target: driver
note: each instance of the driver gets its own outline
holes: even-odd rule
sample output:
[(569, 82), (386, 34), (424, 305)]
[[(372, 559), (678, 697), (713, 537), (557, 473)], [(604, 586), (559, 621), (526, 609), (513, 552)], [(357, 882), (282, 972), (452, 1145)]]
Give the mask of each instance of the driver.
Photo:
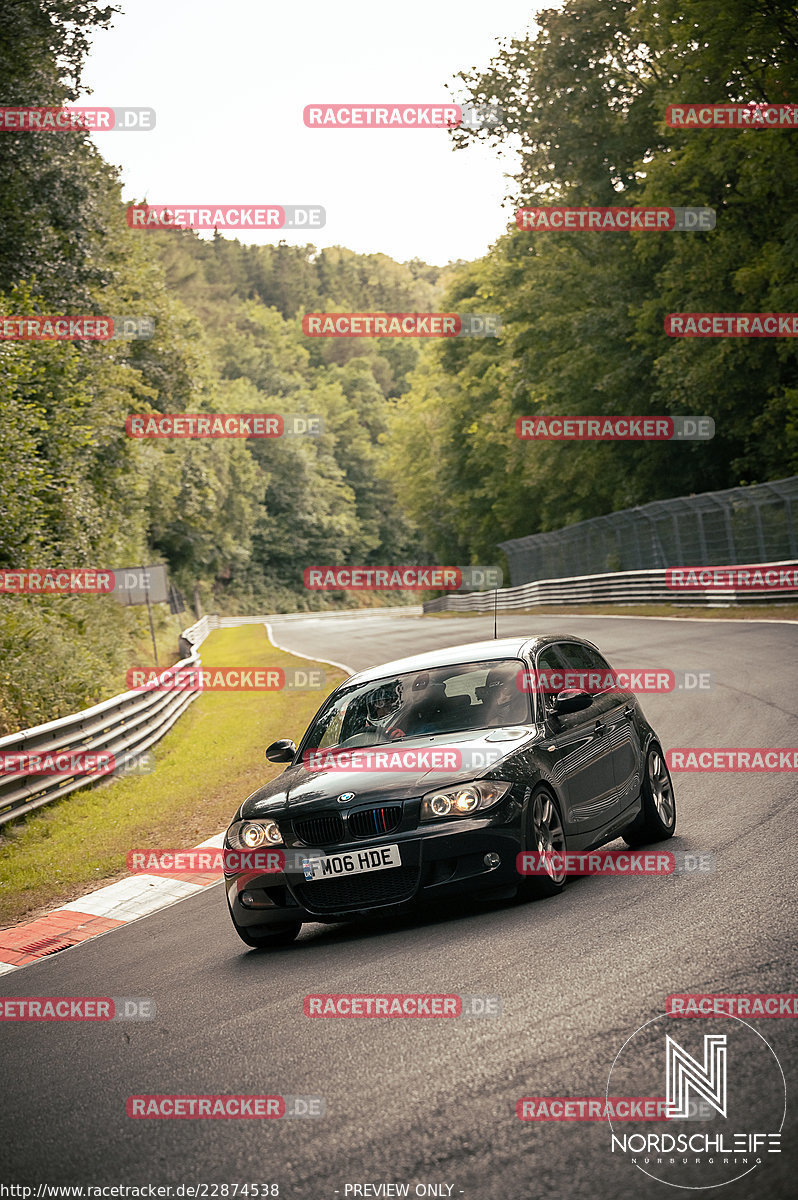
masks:
[(383, 684), (373, 690), (366, 698), (366, 728), (379, 728), (383, 733), (391, 717), (398, 712), (402, 703), (402, 684), (397, 680), (390, 683)]

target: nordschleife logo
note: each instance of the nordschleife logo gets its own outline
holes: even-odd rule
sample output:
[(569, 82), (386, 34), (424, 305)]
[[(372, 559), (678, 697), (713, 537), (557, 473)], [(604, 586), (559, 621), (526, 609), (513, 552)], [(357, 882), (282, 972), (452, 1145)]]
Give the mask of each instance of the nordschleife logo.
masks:
[(757, 1171), (760, 1176), (756, 1186), (767, 1194), (769, 1165), (782, 1150), (782, 1131), (786, 1114), (786, 1085), (783, 1071), (774, 1050), (752, 1025), (737, 1017), (722, 1015), (682, 1022), (667, 1014), (646, 1022), (628, 1038), (614, 1058), (607, 1081), (606, 1096), (665, 1097), (664, 1120), (627, 1122), (614, 1128), (610, 1117), (609, 1153), (627, 1161), (650, 1178), (677, 1189), (712, 1190)]

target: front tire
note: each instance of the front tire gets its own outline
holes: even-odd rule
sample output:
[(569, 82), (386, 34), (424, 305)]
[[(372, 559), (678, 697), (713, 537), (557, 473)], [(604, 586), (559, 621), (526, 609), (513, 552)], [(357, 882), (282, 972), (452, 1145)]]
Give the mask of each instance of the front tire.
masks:
[[(567, 850), (565, 833), (558, 803), (548, 789), (540, 786), (530, 798), (527, 813), (528, 830), (527, 847), (534, 852), (555, 852), (564, 854)], [(545, 874), (525, 876), (518, 890), (523, 899), (543, 899), (562, 893), (566, 880), (566, 870), (557, 871), (549, 864)]]
[(642, 807), (639, 815), (621, 834), (630, 848), (667, 839), (674, 835), (676, 824), (676, 805), (673, 785), (661, 746), (655, 743), (648, 748), (641, 790)]

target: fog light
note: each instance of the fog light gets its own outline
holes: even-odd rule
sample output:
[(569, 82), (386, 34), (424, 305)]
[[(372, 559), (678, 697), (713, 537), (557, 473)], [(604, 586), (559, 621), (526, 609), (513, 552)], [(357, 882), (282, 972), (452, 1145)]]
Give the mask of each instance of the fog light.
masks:
[(490, 852), (485, 855), (483, 860), (485, 866), (490, 869), (496, 868), (500, 863), (500, 857), (498, 853)]
[(242, 905), (253, 905), (255, 902), (255, 897), (250, 893), (245, 891), (241, 893), (241, 897), (240, 897)]

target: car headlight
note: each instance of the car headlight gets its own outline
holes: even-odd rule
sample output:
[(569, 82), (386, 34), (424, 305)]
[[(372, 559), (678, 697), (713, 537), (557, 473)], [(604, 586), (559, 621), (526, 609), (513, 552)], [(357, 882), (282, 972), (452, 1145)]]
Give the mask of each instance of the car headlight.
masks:
[(420, 820), (425, 821), (438, 820), (443, 818), (465, 816), (490, 807), (499, 801), (511, 787), (511, 783), (502, 781), (482, 781), (449, 788), (440, 789), (427, 793), (422, 799)]
[(253, 849), (267, 845), (283, 845), (283, 840), (279, 827), (275, 821), (269, 818), (264, 818), (258, 821), (239, 821), (232, 824), (227, 831), (226, 836), (227, 845), (234, 849)]

